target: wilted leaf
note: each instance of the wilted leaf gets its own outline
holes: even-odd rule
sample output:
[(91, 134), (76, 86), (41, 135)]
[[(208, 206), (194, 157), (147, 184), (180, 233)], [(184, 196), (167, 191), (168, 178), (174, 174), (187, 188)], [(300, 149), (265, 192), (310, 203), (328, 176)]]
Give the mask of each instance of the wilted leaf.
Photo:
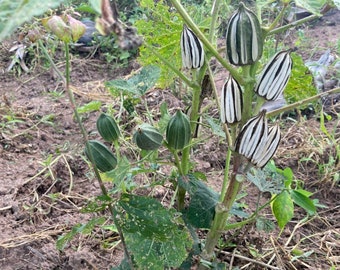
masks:
[(53, 16), (44, 21), (43, 19), (43, 24), (44, 26), (61, 40), (64, 42), (68, 43), (71, 42), (72, 38), (71, 29), (60, 16)]
[(82, 37), (86, 30), (86, 26), (80, 21), (75, 19), (69, 15), (67, 15), (68, 22), (71, 30), (72, 40), (74, 42), (78, 41), (80, 37)]

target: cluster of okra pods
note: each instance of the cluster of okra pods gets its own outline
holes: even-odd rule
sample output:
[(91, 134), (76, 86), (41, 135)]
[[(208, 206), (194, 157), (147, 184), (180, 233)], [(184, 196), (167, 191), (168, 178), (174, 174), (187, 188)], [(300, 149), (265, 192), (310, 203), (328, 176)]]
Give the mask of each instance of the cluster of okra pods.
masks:
[[(238, 153), (242, 155), (255, 166), (262, 168), (265, 166), (275, 153), (281, 139), (279, 124), (269, 126), (266, 117), (266, 110), (262, 110), (256, 115), (244, 122), (243, 116), (244, 102), (244, 90), (240, 83), (230, 75), (223, 86), (220, 97), (220, 114), (222, 123), (226, 123), (230, 126), (243, 125), (238, 127), (238, 133), (233, 145), (233, 149)], [(236, 67), (242, 67), (256, 63), (262, 57), (264, 38), (264, 34), (256, 15), (241, 3), (238, 9), (229, 20), (226, 33), (226, 41), (227, 57), (230, 63)], [(261, 97), (268, 101), (275, 101), (281, 96), (288, 82), (292, 68), (292, 61), (289, 50), (276, 53), (263, 69), (261, 73), (257, 76), (252, 91)], [(191, 29), (184, 25), (181, 37), (181, 41), (182, 63), (185, 68), (194, 69), (200, 69), (204, 64), (204, 58), (205, 56), (203, 44)]]

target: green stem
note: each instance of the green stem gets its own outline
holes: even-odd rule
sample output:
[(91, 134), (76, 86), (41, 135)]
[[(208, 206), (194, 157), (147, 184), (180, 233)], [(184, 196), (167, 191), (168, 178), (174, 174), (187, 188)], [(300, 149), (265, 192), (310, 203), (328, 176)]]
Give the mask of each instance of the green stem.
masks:
[(120, 159), (120, 145), (118, 141), (118, 139), (114, 140), (114, 145), (115, 151), (117, 158), (118, 162)]
[[(197, 126), (197, 121), (199, 118), (200, 103), (201, 89), (202, 91), (200, 84), (202, 76), (200, 71), (197, 75), (197, 70), (192, 70), (193, 74), (193, 81), (195, 81), (198, 83), (191, 89), (193, 90), (190, 117), (190, 124), (192, 135), (195, 131)], [(190, 156), (191, 148), (192, 147), (188, 146), (183, 149), (182, 153), (182, 157), (181, 166), (183, 175), (187, 175), (189, 173), (190, 165)], [(192, 144), (190, 140), (189, 145)]]
[(187, 77), (179, 70), (175, 67), (165, 58), (157, 51), (157, 49), (150, 45), (145, 42), (144, 45), (146, 47), (163, 62), (167, 66), (179, 77), (190, 87), (197, 87), (197, 84), (193, 81), (191, 80)]
[(242, 82), (242, 78), (240, 74), (222, 57), (205, 36), (194, 22), (181, 4), (178, 0), (170, 0), (183, 19), (190, 28), (197, 36), (205, 46), (212, 55), (220, 62), (222, 66), (226, 68), (235, 79), (240, 83)]
[(257, 96), (256, 104), (253, 111), (254, 111), (254, 115), (257, 115), (259, 112), (261, 108), (266, 101), (266, 99), (260, 96)]
[(231, 224), (227, 224), (224, 229), (226, 231), (233, 229), (239, 228), (244, 226), (255, 221), (258, 216), (259, 212), (261, 211), (269, 205), (276, 199), (277, 195), (277, 194), (271, 198), (272, 199), (268, 201), (264, 204), (256, 209), (256, 210), (248, 219), (238, 222)]
[(44, 54), (47, 59), (53, 68), (54, 70), (58, 75), (60, 79), (62, 79), (65, 84), (66, 84), (66, 80), (65, 77), (56, 65), (49, 54), (47, 50), (43, 44), (41, 38), (40, 40), (39, 38), (38, 43)]
[(240, 164), (241, 156), (235, 154), (234, 163), (234, 170), (231, 176), (227, 190), (222, 202), (218, 203), (216, 207), (215, 216), (211, 227), (206, 239), (206, 244), (202, 256), (206, 260), (211, 261), (214, 257), (214, 249), (221, 235), (224, 230), (230, 211), (238, 193), (242, 186), (242, 182), (237, 179), (237, 170)]
[(229, 144), (226, 156), (226, 160), (224, 172), (224, 177), (222, 185), (221, 194), (220, 192), (220, 197), (219, 201), (222, 202), (224, 201), (225, 196), (227, 188), (227, 187), (229, 180), (229, 173), (231, 157), (232, 151), (230, 146)]
[[(179, 186), (178, 181), (176, 186), (177, 192), (177, 202), (178, 210), (181, 211), (184, 209), (185, 205), (185, 198), (186, 190), (182, 187)], [(178, 153), (176, 149), (175, 151), (174, 149), (173, 154), (175, 158), (175, 163), (179, 172), (179, 173), (183, 178), (187, 173), (187, 171), (184, 175), (183, 168), (183, 158), (181, 163), (181, 161), (178, 155)], [(188, 147), (186, 148), (191, 148), (189, 147)]]
[(270, 117), (275, 116), (286, 111), (294, 109), (306, 104), (307, 104), (320, 98), (325, 97), (332, 94), (339, 93), (340, 93), (340, 88), (336, 88), (329, 90), (305, 99), (291, 104), (283, 107), (279, 109), (275, 110), (272, 111), (267, 113), (267, 117)]
[[(65, 48), (66, 68), (66, 83), (65, 87), (69, 97), (70, 102), (78, 124), (81, 130), (82, 135), (88, 149), (90, 149), (88, 139), (87, 133), (83, 124), (80, 116), (77, 110), (77, 104), (76, 104), (73, 92), (70, 87), (70, 66), (69, 47), (67, 42), (64, 43)], [(118, 233), (122, 242), (125, 254), (126, 257), (130, 264), (133, 270), (133, 264), (126, 246), (123, 233), (119, 225), (114, 208), (110, 203), (108, 207), (117, 228)], [(89, 151), (89, 157), (91, 162), (99, 185), (103, 195), (106, 197), (109, 197), (107, 190), (102, 180), (99, 172), (94, 161), (92, 151)]]
[(272, 23), (269, 27), (269, 28), (265, 30), (270, 31), (274, 29), (272, 28), (276, 28), (275, 27), (282, 18), (288, 6), (289, 5), (285, 4), (280, 12), (276, 17)]
[[(225, 174), (222, 186), (222, 192), (220, 196), (220, 200), (216, 207), (215, 216), (211, 227), (206, 239), (206, 243), (204, 251), (202, 254), (202, 258), (206, 260), (212, 260), (214, 257), (214, 249), (221, 235), (225, 228), (229, 213), (238, 193), (242, 186), (242, 182), (237, 177), (237, 176), (241, 162), (242, 156), (236, 153), (234, 155), (233, 172), (229, 181), (229, 166), (231, 155), (231, 146), (236, 136), (236, 127), (233, 125), (231, 137), (229, 144), (229, 148), (227, 153)], [(253, 87), (255, 82), (254, 75), (254, 66), (246, 66), (242, 68), (243, 73), (244, 99), (244, 105), (242, 115), (243, 119), (241, 124), (244, 124), (252, 115), (252, 109)]]
[(210, 43), (211, 41), (212, 43), (215, 36), (215, 32), (216, 24), (218, 17), (218, 13), (220, 5), (220, 0), (215, 0), (212, 12), (210, 28), (209, 39)]
[(175, 158), (175, 165), (176, 165), (180, 175), (184, 176), (182, 169), (181, 164), (180, 158), (179, 158), (177, 150), (175, 150), (174, 149), (173, 154)]
[(293, 22), (288, 24), (274, 29), (268, 32), (267, 35), (272, 35), (276, 34), (281, 33), (289, 29), (305, 23), (312, 20), (318, 19), (321, 16), (317, 15), (311, 15), (309, 16), (304, 18)]
[(252, 116), (253, 112), (252, 106), (253, 92), (254, 94), (253, 88), (255, 81), (255, 77), (251, 76), (252, 70), (252, 66), (245, 66), (242, 68), (242, 72), (245, 83), (243, 84), (244, 88), (243, 102), (242, 121), (241, 123), (242, 125)]

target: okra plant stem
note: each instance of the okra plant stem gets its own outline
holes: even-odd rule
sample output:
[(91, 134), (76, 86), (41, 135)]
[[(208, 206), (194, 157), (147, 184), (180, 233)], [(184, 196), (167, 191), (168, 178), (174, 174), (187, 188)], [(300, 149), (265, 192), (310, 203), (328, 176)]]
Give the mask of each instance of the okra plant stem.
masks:
[(214, 249), (221, 235), (225, 228), (227, 219), (228, 219), (229, 213), (235, 200), (238, 193), (242, 186), (242, 182), (241, 182), (236, 178), (237, 172), (236, 170), (238, 169), (241, 156), (235, 154), (234, 163), (234, 170), (231, 176), (226, 193), (222, 202), (218, 203), (215, 209), (215, 217), (213, 221), (212, 225), (206, 239), (206, 244), (204, 250), (202, 254), (202, 258), (211, 261), (214, 257)]
[[(64, 42), (65, 51), (66, 65), (66, 74), (65, 87), (69, 97), (70, 102), (78, 124), (81, 130), (82, 135), (88, 149), (90, 149), (88, 139), (87, 133), (83, 124), (80, 116), (77, 110), (77, 106), (72, 89), (70, 87), (70, 66), (69, 47), (68, 43)], [(124, 252), (127, 259), (129, 263), (130, 269), (134, 269), (132, 261), (126, 246), (123, 233), (119, 225), (117, 218), (117, 214), (115, 208), (110, 203), (108, 206), (109, 210), (117, 229), (120, 238), (123, 245)], [(106, 197), (109, 197), (107, 190), (102, 180), (99, 172), (94, 161), (93, 155), (91, 149), (89, 152), (89, 157), (91, 162), (99, 185), (103, 195)]]

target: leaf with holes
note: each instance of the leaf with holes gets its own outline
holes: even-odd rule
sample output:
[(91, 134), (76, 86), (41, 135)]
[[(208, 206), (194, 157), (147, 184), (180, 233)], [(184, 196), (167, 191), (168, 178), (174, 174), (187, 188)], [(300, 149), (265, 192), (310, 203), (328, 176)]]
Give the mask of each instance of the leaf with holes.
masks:
[(154, 198), (137, 196), (135, 195), (124, 194), (118, 203), (122, 210), (121, 227), (123, 231), (128, 249), (131, 251), (139, 269), (163, 269), (169, 267), (178, 268), (187, 255), (187, 250), (191, 246), (192, 242), (188, 233), (182, 225), (182, 221), (176, 213), (165, 208)]
[(135, 233), (137, 232), (146, 238), (155, 239), (162, 241), (166, 241), (169, 237), (168, 232), (169, 230), (173, 230), (177, 225), (174, 221), (173, 213), (170, 212), (161, 205), (156, 199), (145, 197), (133, 195), (124, 194), (121, 198), (118, 204), (125, 212), (125, 214), (121, 225), (124, 231), (130, 233)]

